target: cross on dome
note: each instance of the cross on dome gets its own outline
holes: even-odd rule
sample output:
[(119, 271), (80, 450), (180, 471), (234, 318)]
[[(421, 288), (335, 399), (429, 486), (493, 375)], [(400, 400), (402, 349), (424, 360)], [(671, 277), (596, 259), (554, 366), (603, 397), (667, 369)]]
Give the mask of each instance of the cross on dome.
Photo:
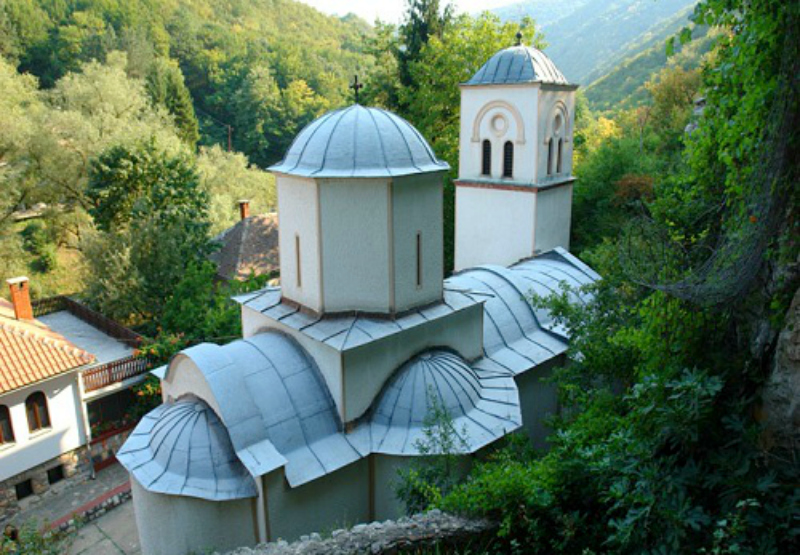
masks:
[(354, 100), (356, 104), (359, 104), (359, 93), (360, 89), (364, 87), (363, 83), (359, 83), (357, 75), (354, 75), (354, 82), (348, 87), (354, 90)]

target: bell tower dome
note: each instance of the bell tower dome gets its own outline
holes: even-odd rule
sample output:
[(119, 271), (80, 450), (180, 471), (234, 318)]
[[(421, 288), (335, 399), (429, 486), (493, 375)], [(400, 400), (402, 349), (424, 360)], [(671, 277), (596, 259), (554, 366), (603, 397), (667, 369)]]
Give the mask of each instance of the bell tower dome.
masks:
[(455, 271), (484, 264), (508, 265), (556, 247), (568, 248), (571, 217), (573, 133), (576, 85), (570, 84), (550, 59), (540, 50), (520, 43), (522, 36), (518, 33), (518, 44), (500, 51), (490, 58), (469, 81), (461, 85), (461, 103), (459, 177), (456, 184)]

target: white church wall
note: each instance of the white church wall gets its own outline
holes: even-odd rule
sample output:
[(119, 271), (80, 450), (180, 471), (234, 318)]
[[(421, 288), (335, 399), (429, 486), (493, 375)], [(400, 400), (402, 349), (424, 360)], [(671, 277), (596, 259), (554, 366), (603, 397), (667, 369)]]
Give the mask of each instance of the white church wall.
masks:
[(534, 227), (534, 219), (536, 212), (537, 194), (533, 191), (504, 190), (456, 185), (455, 269), (457, 271), (485, 264), (497, 264), (506, 266), (533, 255)]
[[(319, 181), (320, 222), (322, 261), (322, 292), (324, 310), (330, 312), (357, 310), (379, 312), (390, 311), (391, 293), (390, 259), (391, 251), (389, 232), (390, 204), (389, 179), (327, 179)], [(281, 225), (288, 219), (281, 214)]]
[(190, 497), (166, 495), (145, 490), (135, 478), (131, 477), (134, 508), (142, 553), (146, 555), (185, 555), (189, 553), (204, 553), (216, 550), (225, 551), (241, 546), (253, 545), (257, 542), (255, 528), (255, 501), (251, 499), (217, 502)]
[(264, 476), (263, 481), (267, 499), (270, 540), (284, 539), (290, 541), (312, 532), (323, 532), (345, 527), (369, 520), (369, 471), (367, 459), (362, 459), (326, 476), (292, 489), (286, 480), (282, 470), (277, 470)]
[[(322, 297), (320, 281), (319, 208), (318, 185), (314, 180), (285, 175), (277, 175), (278, 210), (280, 215), (280, 223), (279, 244), (282, 294), (287, 298), (317, 311), (321, 309)], [(297, 248), (299, 243), (300, 253), (298, 257)], [(300, 263), (298, 280), (298, 258)]]
[[(0, 403), (8, 407), (14, 434), (14, 442), (0, 445), (0, 482), (73, 450), (85, 444), (87, 439), (78, 384), (79, 376), (77, 372), (72, 372), (9, 393), (0, 397)], [(46, 395), (51, 427), (33, 432), (29, 430), (25, 404), (26, 398), (38, 390)]]
[(179, 353), (170, 363), (165, 378), (161, 381), (162, 391), (162, 398), (164, 402), (173, 402), (184, 396), (189, 395), (199, 398), (206, 402), (221, 419), (223, 414), (213, 393), (202, 372), (191, 359)]
[(296, 340), (308, 353), (314, 360), (322, 375), (337, 407), (340, 416), (344, 421), (344, 402), (342, 386), (342, 357), (340, 352), (324, 343), (310, 338), (301, 332), (289, 327), (282, 323), (274, 320), (246, 306), (242, 306), (243, 337), (247, 338), (266, 330), (275, 330), (290, 336)]
[(546, 424), (547, 417), (558, 413), (559, 407), (556, 385), (543, 381), (551, 376), (553, 369), (565, 363), (566, 358), (562, 355), (517, 376), (515, 380), (519, 391), (521, 412), (524, 432), (528, 435), (534, 447), (544, 450), (547, 446), (546, 438), (552, 430)]
[[(440, 301), (442, 297), (443, 281), (443, 195), (442, 174), (433, 174), (408, 176), (395, 179), (392, 187), (394, 272), (395, 310), (399, 312), (418, 306)], [(420, 238), (421, 255), (420, 280), (417, 284), (417, 233)]]
[[(514, 144), (514, 175), (510, 180), (520, 183), (534, 183), (536, 179), (537, 136), (539, 132), (537, 128), (538, 96), (539, 84), (463, 86), (461, 90), (461, 114), (459, 172), (459, 179), (502, 179), (503, 144), (510, 139)], [(492, 173), (490, 177), (482, 176), (482, 142), (485, 138), (492, 142)], [(499, 127), (493, 124), (497, 116), (501, 118)]]
[(385, 383), (401, 365), (418, 353), (436, 347), (450, 348), (467, 360), (474, 360), (482, 355), (483, 327), (483, 305), (477, 304), (426, 323), (347, 351), (343, 352), (344, 400), (344, 421), (349, 422), (363, 415), (371, 405)]
[(569, 250), (571, 222), (572, 196), (573, 185), (571, 184), (561, 185), (548, 189), (542, 189), (537, 194), (536, 214), (535, 218), (534, 249), (536, 253), (546, 252), (559, 246)]

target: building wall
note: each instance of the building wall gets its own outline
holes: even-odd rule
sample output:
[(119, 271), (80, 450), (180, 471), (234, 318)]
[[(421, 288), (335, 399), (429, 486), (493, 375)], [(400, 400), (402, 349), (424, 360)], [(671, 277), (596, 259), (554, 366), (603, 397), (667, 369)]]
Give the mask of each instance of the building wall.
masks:
[(515, 379), (519, 392), (523, 429), (535, 447), (542, 449), (547, 447), (546, 438), (551, 431), (545, 420), (550, 416), (558, 413), (559, 409), (556, 385), (543, 381), (551, 376), (553, 369), (565, 363), (566, 357), (562, 355), (519, 375)]
[(390, 336), (344, 352), (343, 357), (343, 370), (344, 422), (351, 422), (365, 413), (389, 378), (409, 359), (422, 351), (437, 347), (442, 347), (454, 350), (466, 360), (474, 360), (482, 355), (483, 329), (483, 306), (478, 304), (415, 327), (400, 331)]
[(400, 472), (408, 471), (412, 467), (414, 459), (410, 457), (401, 457), (376, 454), (372, 455), (374, 478), (373, 476), (374, 490), (373, 494), (374, 520), (383, 520), (399, 518), (405, 514), (405, 504), (394, 494), (400, 481)]
[[(320, 270), (320, 263), (318, 185), (313, 179), (301, 178), (279, 174), (277, 178), (278, 209), (280, 217), (279, 247), (282, 290), (285, 297), (317, 311), (321, 310), (322, 298)], [(298, 236), (300, 243), (300, 285), (298, 286), (296, 239)]]
[[(372, 312), (389, 312), (391, 303), (390, 246), (390, 179), (349, 179), (319, 179), (320, 222), (321, 227), (323, 291), (323, 307), (325, 311), (334, 312), (357, 310)], [(281, 214), (281, 225), (288, 221), (288, 216)]]
[[(33, 467), (50, 461), (85, 444), (87, 439), (78, 384), (79, 375), (76, 371), (8, 393), (0, 397), (0, 402), (9, 408), (15, 439), (15, 443), (0, 445), (0, 481), (4, 481)], [(25, 406), (25, 400), (35, 391), (41, 391), (46, 395), (51, 427), (33, 433), (29, 431)]]
[(485, 264), (495, 264), (506, 266), (533, 255), (535, 214), (536, 214), (537, 193), (530, 191), (505, 190), (464, 186), (456, 186), (455, 270), (457, 271)]
[(535, 253), (542, 253), (558, 247), (569, 249), (571, 224), (572, 195), (573, 189), (572, 183), (551, 188), (540, 190), (537, 194), (535, 225), (535, 240), (534, 249)]
[[(536, 160), (539, 144), (536, 138), (539, 134), (537, 117), (539, 84), (466, 86), (461, 88), (461, 113), (459, 171), (459, 179), (484, 179), (505, 180), (502, 175), (503, 144), (510, 139), (514, 144), (514, 174), (510, 181), (532, 185), (536, 180)], [(487, 138), (492, 144), (492, 177), (482, 176), (482, 141)], [(493, 124), (498, 117), (505, 121), (505, 127), (498, 128)]]
[[(443, 196), (442, 173), (408, 176), (395, 179), (392, 186), (393, 230), (394, 311), (400, 312), (419, 306), (440, 301), (442, 297), (444, 271), (443, 264)], [(420, 237), (421, 283), (417, 285), (417, 233)]]
[(132, 476), (131, 481), (134, 507), (141, 546), (143, 555), (185, 555), (189, 553), (205, 553), (217, 550), (224, 552), (240, 546), (255, 545), (256, 539), (254, 511), (256, 500), (250, 499), (216, 502), (190, 497), (166, 495), (147, 491)]
[(281, 539), (289, 541), (297, 539), (302, 535), (314, 532), (325, 533), (369, 520), (369, 471), (367, 459), (362, 459), (328, 475), (295, 488), (290, 488), (281, 469), (263, 477), (268, 509), (269, 537), (272, 542)]

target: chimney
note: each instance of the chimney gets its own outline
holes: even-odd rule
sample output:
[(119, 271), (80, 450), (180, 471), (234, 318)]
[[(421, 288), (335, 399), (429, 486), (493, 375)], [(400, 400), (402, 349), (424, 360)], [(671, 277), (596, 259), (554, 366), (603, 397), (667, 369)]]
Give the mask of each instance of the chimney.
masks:
[(249, 217), (249, 206), (250, 200), (238, 200), (239, 205), (240, 217), (242, 221), (248, 217)]
[(33, 319), (33, 313), (30, 296), (29, 285), (29, 281), (27, 277), (19, 277), (7, 280), (10, 289), (11, 299), (14, 309), (16, 319), (20, 320), (29, 319)]

